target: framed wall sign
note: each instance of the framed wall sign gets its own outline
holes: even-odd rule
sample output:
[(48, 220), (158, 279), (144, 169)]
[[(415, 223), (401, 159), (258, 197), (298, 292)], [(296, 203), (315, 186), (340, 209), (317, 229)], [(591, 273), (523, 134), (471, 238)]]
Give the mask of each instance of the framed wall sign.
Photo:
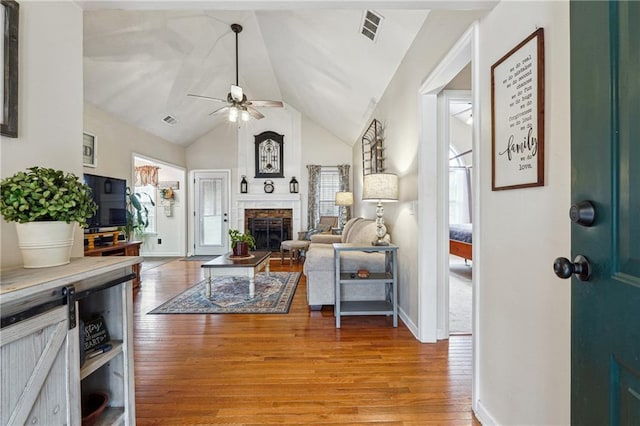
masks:
[(267, 131), (255, 136), (255, 178), (284, 178), (283, 163), (283, 140), (284, 136), (272, 131)]
[(89, 167), (96, 167), (96, 138), (94, 135), (87, 133), (83, 133), (83, 165)]
[(544, 186), (544, 34), (541, 27), (515, 47), (491, 67), (492, 147), (492, 191), (539, 186)]
[(0, 97), (2, 104), (2, 112), (0, 118), (0, 134), (9, 137), (18, 138), (18, 47), (19, 25), (19, 4), (13, 0), (1, 0), (0, 7), (0, 14), (2, 17), (2, 38), (0, 41), (0, 57), (3, 63), (2, 74), (2, 82), (0, 86)]

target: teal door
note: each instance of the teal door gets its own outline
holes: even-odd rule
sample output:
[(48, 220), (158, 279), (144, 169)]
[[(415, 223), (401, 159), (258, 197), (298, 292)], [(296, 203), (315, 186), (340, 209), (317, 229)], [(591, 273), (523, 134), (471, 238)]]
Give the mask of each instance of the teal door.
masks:
[(595, 221), (591, 227), (572, 223), (572, 256), (583, 255), (591, 265), (591, 279), (581, 282), (574, 273), (572, 280), (572, 351), (571, 416), (573, 425), (640, 425), (640, 2), (607, 2), (573, 1), (570, 6), (571, 54), (571, 86), (572, 204), (591, 199), (595, 208)]

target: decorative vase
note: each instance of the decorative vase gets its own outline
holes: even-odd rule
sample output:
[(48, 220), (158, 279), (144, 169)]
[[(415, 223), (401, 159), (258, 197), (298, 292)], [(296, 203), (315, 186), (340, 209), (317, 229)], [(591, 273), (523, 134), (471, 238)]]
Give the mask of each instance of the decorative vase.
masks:
[(245, 242), (236, 242), (236, 244), (234, 248), (233, 249), (233, 255), (236, 256), (241, 256), (245, 257), (248, 256), (249, 252), (249, 244)]
[(16, 228), (18, 236), (19, 244), (22, 254), (24, 268), (42, 268), (63, 265), (70, 262), (71, 251), (73, 243), (75, 223), (67, 223), (63, 221), (43, 221), (41, 222), (16, 223)]

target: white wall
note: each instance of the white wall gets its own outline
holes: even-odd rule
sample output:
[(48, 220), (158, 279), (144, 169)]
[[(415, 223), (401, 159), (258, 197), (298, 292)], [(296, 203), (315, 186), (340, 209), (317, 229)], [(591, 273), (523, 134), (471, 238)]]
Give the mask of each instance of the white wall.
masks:
[[(424, 27), (418, 34), (415, 40), (386, 90), (373, 114), (384, 126), (386, 166), (387, 171), (399, 175), (400, 202), (384, 204), (384, 218), (393, 242), (399, 246), (398, 258), (400, 267), (399, 280), (399, 304), (403, 317), (414, 330), (418, 322), (418, 265), (421, 261), (418, 257), (418, 224), (417, 217), (411, 209), (413, 203), (418, 197), (418, 186), (427, 182), (418, 182), (418, 151), (419, 131), (418, 92), (424, 80), (473, 21), (482, 15), (478, 12), (458, 12), (432, 11), (427, 18)], [(353, 147), (355, 215), (371, 218), (375, 217), (375, 203), (362, 203), (362, 147), (359, 141)]]
[[(82, 110), (83, 106), (82, 43), (82, 11), (74, 2), (30, 2), (20, 1), (19, 76), (19, 118), (18, 139), (3, 137), (0, 145), (1, 159), (1, 177), (7, 177), (18, 171), (35, 165), (64, 170), (82, 176)], [(1, 268), (20, 266), (22, 262), (14, 224), (1, 221)], [(78, 227), (72, 252), (73, 257), (83, 256), (83, 244), (82, 231)]]
[[(224, 169), (231, 169), (231, 182), (232, 204), (239, 193), (239, 184), (242, 174), (247, 176), (249, 194), (263, 194), (267, 200), (271, 195), (265, 195), (263, 186), (265, 178), (254, 178), (254, 136), (266, 130), (270, 130), (284, 135), (284, 158), (285, 162), (284, 179), (274, 179), (275, 194), (288, 194), (290, 177), (295, 176), (299, 183), (302, 206), (302, 230), (307, 228), (306, 210), (307, 206), (308, 182), (307, 164), (317, 164), (327, 166), (335, 166), (339, 164), (351, 164), (351, 146), (335, 136), (291, 107), (287, 106), (281, 110), (265, 110), (265, 119), (243, 123), (239, 130), (233, 125), (220, 125), (187, 147), (186, 156), (189, 170)], [(235, 212), (231, 219), (235, 223)]]
[[(481, 406), (500, 424), (570, 424), (570, 284), (557, 279), (552, 270), (553, 258), (570, 254), (570, 223), (567, 212), (570, 205), (570, 103), (569, 2), (501, 2), (480, 24), (480, 76), (481, 122), (480, 181), (481, 215), (480, 245), (475, 247), (483, 253), (479, 279), (481, 285), (480, 292), (479, 390)], [(539, 27), (545, 28), (545, 187), (491, 192), (490, 68), (492, 64)]]
[[(484, 424), (569, 424), (570, 418), (570, 286), (557, 280), (551, 268), (554, 257), (570, 253), (570, 227), (567, 212), (570, 203), (569, 2), (502, 2), (480, 21), (480, 62), (473, 65), (479, 69), (479, 86), (481, 139), (476, 144), (480, 182), (480, 238), (473, 247), (481, 254), (480, 274), (474, 278), (480, 286), (476, 290), (479, 318), (476, 355), (479, 361), (477, 394), (479, 414)], [(420, 84), (471, 22), (475, 14), (433, 11), (426, 20), (434, 27), (421, 31), (373, 113), (385, 126), (385, 141), (388, 170), (400, 175), (400, 203), (385, 205), (385, 219), (392, 233), (392, 240), (400, 246), (400, 306), (404, 316), (414, 325), (418, 322), (417, 255), (417, 220), (410, 214), (409, 201), (417, 199), (417, 185), (436, 185), (431, 181), (417, 182), (418, 108), (417, 95)], [(546, 62), (545, 149), (546, 183), (544, 187), (491, 192), (491, 119), (490, 66), (537, 28), (545, 27)], [(353, 152), (356, 200), (361, 200), (361, 147), (356, 143)], [(359, 202), (356, 207), (357, 213), (373, 217), (375, 207)]]
[(171, 143), (157, 136), (127, 124), (105, 111), (100, 109), (94, 105), (84, 102), (84, 131), (95, 135), (97, 143), (97, 164), (95, 168), (85, 166), (83, 172), (126, 179), (131, 186), (133, 169), (132, 152), (182, 167), (186, 167), (185, 147)]
[[(316, 123), (303, 116), (302, 125), (302, 168), (301, 173), (297, 180), (300, 182), (300, 190), (303, 195), (302, 202), (302, 211), (307, 213), (308, 205), (308, 173), (305, 165), (335, 166), (341, 164), (352, 164), (352, 149), (351, 145), (338, 138)], [(302, 219), (302, 229), (309, 229), (306, 213)], [(352, 180), (353, 182), (354, 171), (352, 166), (351, 171)]]

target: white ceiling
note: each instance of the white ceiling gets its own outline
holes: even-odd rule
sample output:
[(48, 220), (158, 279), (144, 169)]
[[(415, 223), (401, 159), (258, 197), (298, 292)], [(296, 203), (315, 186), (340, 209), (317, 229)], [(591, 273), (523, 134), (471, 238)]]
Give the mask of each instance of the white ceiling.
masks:
[[(229, 24), (238, 23), (245, 27), (239, 35), (239, 83), (250, 100), (282, 100), (347, 143), (353, 144), (368, 121), (371, 113), (428, 15), (428, 10), (375, 10), (384, 17), (375, 43), (359, 33), (365, 9), (297, 9), (289, 10), (100, 10), (84, 10), (84, 92), (85, 100), (131, 124), (177, 144), (188, 145), (217, 126), (226, 122), (225, 115), (208, 115), (224, 104), (186, 96), (193, 93), (224, 99), (235, 80), (235, 39)], [(170, 114), (179, 121), (173, 126), (166, 125), (161, 119)], [(259, 108), (267, 116), (270, 108)]]

